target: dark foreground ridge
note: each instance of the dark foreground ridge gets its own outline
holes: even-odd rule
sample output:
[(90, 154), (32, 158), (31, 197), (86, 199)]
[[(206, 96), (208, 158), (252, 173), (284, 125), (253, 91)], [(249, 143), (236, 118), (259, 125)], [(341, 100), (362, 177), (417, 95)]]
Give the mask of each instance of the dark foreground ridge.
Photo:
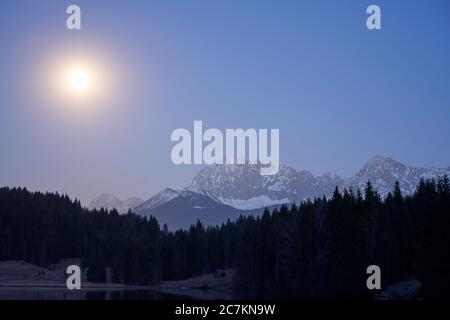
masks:
[(161, 228), (154, 217), (145, 218), (133, 214), (119, 215), (117, 211), (88, 210), (65, 195), (34, 192), (19, 188), (0, 188), (0, 261), (20, 260), (46, 268), (66, 258), (79, 258), (88, 282), (95, 283), (109, 282), (130, 285), (161, 285), (162, 281), (177, 281), (227, 269), (233, 269), (233, 276), (230, 280), (234, 297), (273, 299), (373, 299), (377, 293), (366, 288), (366, 267), (375, 264), (381, 267), (383, 289), (400, 282), (421, 284), (421, 291), (414, 298), (449, 298), (450, 274), (450, 191), (448, 176), (444, 176), (437, 181), (421, 181), (412, 196), (403, 197), (399, 185), (383, 201), (369, 182), (362, 194), (351, 190), (335, 191), (330, 199), (320, 198), (270, 212), (266, 209), (260, 217), (246, 216), (219, 226), (204, 228), (200, 221), (188, 230), (168, 231), (166, 227)]

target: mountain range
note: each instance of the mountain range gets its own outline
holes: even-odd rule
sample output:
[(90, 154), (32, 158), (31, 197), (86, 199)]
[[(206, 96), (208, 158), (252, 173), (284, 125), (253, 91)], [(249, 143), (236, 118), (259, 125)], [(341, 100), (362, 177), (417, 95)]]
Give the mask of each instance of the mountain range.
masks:
[(304, 199), (331, 195), (336, 186), (342, 189), (351, 187), (354, 191), (358, 189), (363, 190), (369, 180), (382, 197), (386, 196), (396, 181), (399, 181), (403, 194), (408, 195), (413, 193), (421, 178), (431, 178), (441, 176), (445, 174), (450, 175), (450, 167), (444, 168), (424, 168), (407, 166), (387, 156), (378, 155), (370, 159), (353, 177), (341, 177), (332, 173), (327, 173), (320, 176), (314, 176), (311, 172), (303, 170), (298, 171), (288, 166), (281, 166), (279, 171), (276, 175), (268, 176), (261, 176), (258, 164), (226, 165), (213, 165), (203, 168), (193, 179), (191, 184), (182, 190), (164, 189), (145, 201), (138, 198), (131, 198), (123, 201), (111, 195), (102, 195), (91, 202), (90, 208), (115, 208), (121, 212), (126, 212), (129, 208), (138, 214), (146, 216), (152, 215), (156, 217), (161, 224), (167, 224), (170, 229), (185, 228), (199, 220), (206, 225), (213, 225), (223, 223), (240, 215), (261, 213), (263, 207), (274, 207), (285, 203), (300, 202)]

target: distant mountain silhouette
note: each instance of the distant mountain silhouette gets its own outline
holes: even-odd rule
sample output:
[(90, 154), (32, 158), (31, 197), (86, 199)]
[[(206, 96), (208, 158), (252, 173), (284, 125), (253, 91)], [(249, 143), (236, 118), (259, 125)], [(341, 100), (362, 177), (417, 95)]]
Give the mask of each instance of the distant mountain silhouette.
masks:
[(89, 209), (99, 209), (103, 208), (109, 210), (114, 208), (120, 213), (126, 213), (130, 209), (132, 209), (141, 204), (143, 200), (135, 197), (129, 198), (123, 201), (111, 194), (102, 194), (96, 198), (92, 200), (89, 206)]

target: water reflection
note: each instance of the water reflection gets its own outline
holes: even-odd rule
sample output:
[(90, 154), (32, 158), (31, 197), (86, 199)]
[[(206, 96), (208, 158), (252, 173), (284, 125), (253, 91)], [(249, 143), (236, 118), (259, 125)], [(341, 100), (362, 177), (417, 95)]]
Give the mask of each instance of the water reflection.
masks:
[(9, 289), (0, 289), (0, 300), (182, 300), (190, 299), (188, 297), (181, 295), (164, 294), (151, 290), (144, 290), (140, 289), (134, 290), (127, 290), (91, 291), (75, 290), (71, 291), (65, 290), (38, 288), (40, 289), (28, 288), (13, 288)]

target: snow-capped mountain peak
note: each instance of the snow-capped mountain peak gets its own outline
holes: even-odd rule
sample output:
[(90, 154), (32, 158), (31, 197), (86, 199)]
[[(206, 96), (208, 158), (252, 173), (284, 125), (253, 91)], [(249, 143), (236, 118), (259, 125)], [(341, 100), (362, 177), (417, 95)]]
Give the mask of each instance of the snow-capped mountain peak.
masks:
[(153, 196), (139, 205), (135, 209), (139, 211), (140, 210), (150, 210), (177, 197), (180, 193), (181, 192), (170, 188), (165, 188), (157, 193)]
[[(296, 174), (295, 170), (287, 166), (281, 166), (277, 174), (270, 176), (262, 176), (260, 173), (260, 164), (238, 164), (234, 165), (228, 164), (219, 165), (215, 164), (207, 167), (201, 170), (194, 178), (191, 185), (186, 188), (187, 190), (207, 192), (211, 196), (223, 203), (239, 208), (253, 209), (255, 206), (269, 206), (275, 204), (279, 204), (281, 199), (287, 199), (295, 196), (296, 192), (295, 184)], [(289, 194), (289, 197), (279, 197), (283, 194)]]
[(348, 185), (355, 189), (364, 189), (367, 181), (371, 181), (374, 187), (382, 196), (386, 196), (393, 186), (396, 181), (399, 181), (403, 194), (408, 195), (414, 192), (421, 178), (436, 178), (445, 174), (449, 174), (450, 172), (449, 168), (423, 168), (406, 166), (406, 165), (391, 158), (383, 155), (377, 155), (368, 161), (360, 171), (352, 177), (350, 179)]

